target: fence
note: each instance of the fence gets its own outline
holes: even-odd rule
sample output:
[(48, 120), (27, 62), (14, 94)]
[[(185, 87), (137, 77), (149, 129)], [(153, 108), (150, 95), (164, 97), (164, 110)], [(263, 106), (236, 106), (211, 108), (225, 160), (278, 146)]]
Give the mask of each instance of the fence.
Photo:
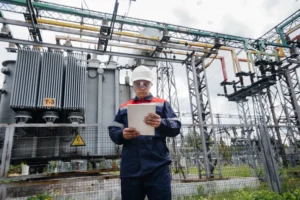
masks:
[[(55, 199), (121, 199), (119, 171), (122, 146), (114, 145), (109, 137), (107, 126), (95, 124), (85, 125), (58, 124), (52, 125), (44, 124), (0, 125), (0, 150), (2, 154), (1, 165), (1, 182), (0, 186), (2, 199), (25, 199), (38, 195)], [(213, 125), (215, 132), (205, 136), (206, 140), (204, 143), (196, 125), (182, 125), (182, 134), (174, 138), (167, 138), (167, 144), (173, 161), (171, 165), (172, 181), (172, 195), (174, 199), (197, 199), (201, 196), (221, 196), (230, 198), (236, 190), (258, 190), (265, 188), (281, 193), (300, 185), (300, 139), (299, 128), (287, 126), (265, 126), (227, 125)], [(207, 154), (202, 153), (204, 145), (207, 149)]]

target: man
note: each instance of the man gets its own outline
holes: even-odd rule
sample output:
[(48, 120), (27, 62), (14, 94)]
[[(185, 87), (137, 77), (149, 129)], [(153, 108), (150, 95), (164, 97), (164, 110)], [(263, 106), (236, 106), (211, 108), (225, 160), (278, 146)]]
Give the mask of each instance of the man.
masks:
[[(119, 110), (111, 126), (109, 126), (109, 135), (113, 142), (119, 145), (123, 145), (121, 161), (121, 170), (120, 174), (121, 182), (121, 194), (123, 200), (142, 200), (147, 196), (149, 200), (167, 200), (171, 199), (171, 177), (169, 167), (171, 161), (169, 157), (169, 151), (166, 145), (166, 137), (176, 137), (180, 132), (181, 124), (178, 120), (169, 103), (161, 98), (153, 97), (150, 91), (152, 84), (152, 74), (150, 69), (145, 66), (140, 66), (135, 68), (132, 74), (133, 87), (136, 94), (135, 98), (126, 103), (121, 105)], [(156, 113), (150, 113), (144, 117), (144, 121), (146, 124), (155, 128), (155, 136), (141, 136), (139, 131), (132, 127), (128, 127), (127, 112), (127, 104), (140, 104), (142, 103), (156, 103)]]

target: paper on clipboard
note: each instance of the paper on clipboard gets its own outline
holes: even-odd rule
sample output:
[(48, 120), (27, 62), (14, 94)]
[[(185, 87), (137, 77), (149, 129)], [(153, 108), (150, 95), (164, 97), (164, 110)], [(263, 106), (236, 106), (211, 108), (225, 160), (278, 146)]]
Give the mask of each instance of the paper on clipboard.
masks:
[(128, 127), (132, 127), (138, 129), (136, 130), (140, 131), (140, 135), (155, 135), (155, 128), (148, 125), (144, 122), (144, 117), (150, 113), (155, 113), (156, 106), (157, 105), (152, 103), (148, 103), (146, 104), (128, 104), (127, 106), (128, 126)]

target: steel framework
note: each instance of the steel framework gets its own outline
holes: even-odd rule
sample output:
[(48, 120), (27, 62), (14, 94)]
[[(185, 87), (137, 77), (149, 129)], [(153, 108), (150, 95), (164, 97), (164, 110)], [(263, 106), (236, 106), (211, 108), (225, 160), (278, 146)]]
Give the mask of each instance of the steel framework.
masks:
[[(160, 62), (160, 63), (157, 69), (157, 96), (162, 98), (169, 102), (174, 112), (180, 120), (180, 113), (179, 102), (177, 92), (177, 90), (173, 66), (171, 62)], [(180, 141), (176, 140), (176, 138), (171, 138), (173, 139), (168, 138), (168, 142), (169, 148), (171, 151), (171, 155), (172, 159), (174, 162), (174, 169), (175, 173), (181, 173), (184, 178), (184, 174), (183, 170), (180, 164), (181, 154), (181, 153), (177, 147), (184, 145), (180, 142), (184, 141), (182, 139), (183, 136), (181, 132)], [(167, 58), (167, 54), (163, 55)], [(180, 143), (182, 144), (178, 144), (178, 142)]]
[[(142, 28), (147, 27), (155, 28), (161, 30), (168, 30), (173, 38), (183, 39), (190, 41), (197, 41), (210, 44), (214, 44), (214, 39), (219, 38), (221, 43), (228, 47), (241, 48), (243, 49), (249, 45), (256, 48), (260, 40), (264, 41), (266, 45), (273, 46), (280, 46), (289, 47), (282, 36), (289, 31), (290, 27), (293, 28), (299, 25), (300, 14), (299, 10), (279, 24), (280, 28), (276, 27), (268, 32), (268, 33), (257, 40), (249, 38), (246, 38), (219, 33), (212, 32), (164, 23), (127, 17), (118, 16), (114, 17), (113, 14), (88, 10), (41, 1), (31, 3), (36, 13), (40, 17), (44, 17), (50, 19), (72, 22), (79, 24), (81, 23), (96, 26), (101, 26), (103, 20), (113, 21), (115, 29), (118, 29), (133, 32), (140, 32)], [(27, 4), (26, 0), (1, 0), (0, 8), (2, 10), (19, 13), (27, 13)], [(283, 45), (276, 43), (274, 38), (281, 38), (283, 41)]]
[[(157, 68), (158, 82), (157, 86), (158, 96), (167, 99), (171, 104), (176, 113), (180, 116), (179, 105), (172, 62), (185, 64), (187, 76), (194, 137), (194, 141), (201, 141), (201, 143), (194, 142), (199, 178), (203, 176), (203, 170), (206, 178), (221, 176), (219, 151), (217, 142), (209, 92), (205, 61), (212, 54), (217, 55), (218, 51), (223, 49), (234, 52), (234, 48), (242, 49), (251, 54), (256, 54), (256, 59), (260, 72), (255, 73), (255, 83), (253, 72), (245, 73), (236, 67), (235, 72), (241, 83), (240, 89), (234, 95), (226, 95), (231, 100), (237, 102), (240, 121), (243, 125), (241, 135), (245, 139), (250, 151), (249, 155), (253, 155), (251, 140), (255, 131), (251, 127), (252, 123), (259, 124), (259, 132), (263, 140), (263, 144), (265, 156), (269, 153), (274, 153), (277, 162), (281, 156), (285, 165), (284, 153), (282, 147), (285, 141), (281, 137), (292, 138), (292, 144), (296, 144), (296, 137), (300, 131), (294, 126), (299, 126), (300, 114), (299, 104), (300, 98), (300, 87), (297, 69), (300, 65), (298, 52), (291, 53), (291, 56), (276, 64), (270, 64), (270, 55), (266, 50), (274, 50), (273, 48), (283, 47), (284, 53), (297, 47), (299, 42), (289, 41), (286, 36), (300, 28), (300, 10), (297, 11), (261, 37), (257, 39), (247, 38), (158, 22), (127, 17), (117, 15), (118, 3), (114, 8), (113, 14), (88, 10), (41, 1), (21, 0), (0, 0), (0, 10), (23, 14), (27, 22), (6, 19), (0, 14), (0, 23), (27, 27), (31, 34), (33, 41), (16, 39), (8, 35), (1, 35), (0, 41), (18, 44), (29, 45), (40, 48), (59, 49), (104, 55), (125, 57), (156, 61), (161, 61), (161, 65)], [(44, 30), (98, 38), (97, 50), (42, 42), (40, 30)], [(138, 44), (146, 54), (133, 54), (109, 51), (107, 47), (111, 42), (122, 42), (123, 48), (137, 49), (137, 46), (129, 46), (128, 43)], [(265, 166), (272, 165), (271, 171), (267, 171), (269, 181), (278, 183), (278, 174), (274, 173), (274, 160), (265, 158)], [(139, 33), (145, 28), (154, 28), (164, 33), (161, 37), (146, 37)], [(248, 77), (251, 73), (252, 81), (251, 86), (245, 88), (242, 77), (244, 73)], [(251, 113), (248, 102), (251, 99), (256, 122), (252, 122), (250, 117)], [(278, 127), (283, 122), (288, 125), (290, 132), (281, 132)], [(180, 168), (180, 152), (175, 151), (176, 168)], [(271, 137), (276, 138), (280, 146), (273, 145), (271, 150), (269, 142)], [(176, 58), (175, 54), (187, 56), (186, 60)], [(160, 57), (155, 53), (163, 53), (168, 50), (165, 57)], [(177, 145), (175, 139), (170, 144), (174, 150)], [(274, 190), (280, 191), (280, 185), (274, 185)], [(279, 62), (277, 51), (272, 56)], [(279, 106), (281, 111), (277, 110), (275, 104)], [(280, 91), (276, 85), (276, 80), (280, 87)], [(267, 130), (266, 126), (275, 126)], [(200, 57), (196, 57), (196, 53), (200, 53)], [(273, 75), (267, 77), (267, 72)], [(183, 51), (175, 53), (178, 49)], [(7, 169), (2, 168), (1, 173)], [(105, 45), (101, 50), (100, 45)], [(249, 57), (246, 61), (250, 64)], [(233, 82), (235, 89), (237, 84)], [(288, 54), (280, 56), (287, 57)], [(15, 51), (17, 49), (7, 49)], [(251, 158), (255, 163), (255, 158)]]
[[(211, 104), (209, 96), (209, 91), (207, 83), (207, 77), (205, 68), (205, 60), (207, 55), (202, 56), (200, 59), (195, 60), (195, 58), (192, 54), (190, 61), (186, 62), (186, 70), (188, 83), (190, 103), (192, 116), (192, 123), (201, 125), (199, 127), (193, 127), (193, 131), (195, 136), (194, 140), (198, 142), (199, 138), (201, 142), (201, 146), (195, 142), (196, 148), (197, 149), (196, 154), (199, 178), (201, 178), (201, 172), (204, 167), (206, 178), (213, 177), (217, 175), (221, 175), (220, 171), (220, 167), (218, 151), (218, 146), (216, 143), (216, 137), (215, 132), (213, 127), (203, 127), (202, 125), (211, 125), (214, 123), (213, 120), (211, 108)], [(202, 150), (202, 155), (198, 154)], [(203, 161), (199, 158), (203, 157)]]

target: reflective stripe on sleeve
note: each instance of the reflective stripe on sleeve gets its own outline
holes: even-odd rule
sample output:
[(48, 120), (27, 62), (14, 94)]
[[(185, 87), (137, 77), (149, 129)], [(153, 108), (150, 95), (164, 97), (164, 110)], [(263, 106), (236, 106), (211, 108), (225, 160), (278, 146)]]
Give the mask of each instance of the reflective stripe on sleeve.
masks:
[(179, 118), (167, 118), (168, 121), (179, 121)]
[(115, 121), (114, 120), (110, 126), (113, 126), (118, 127), (122, 129), (124, 128), (124, 125), (121, 123), (119, 123)]

